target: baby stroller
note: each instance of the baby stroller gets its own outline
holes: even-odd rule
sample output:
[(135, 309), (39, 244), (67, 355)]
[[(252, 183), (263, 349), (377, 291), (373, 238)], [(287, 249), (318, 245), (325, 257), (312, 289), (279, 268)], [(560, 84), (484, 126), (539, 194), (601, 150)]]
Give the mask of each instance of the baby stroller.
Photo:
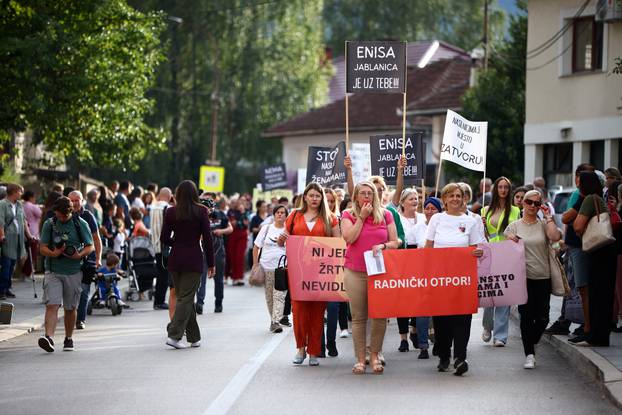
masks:
[(126, 249), (129, 284), (129, 288), (127, 292), (127, 300), (138, 301), (140, 297), (139, 293), (147, 291), (149, 300), (153, 298), (153, 281), (157, 276), (157, 271), (154, 247), (150, 238), (137, 236), (129, 238), (126, 244)]
[[(91, 315), (94, 308), (99, 309), (107, 308), (111, 310), (113, 316), (117, 315), (122, 313), (123, 307), (114, 291), (114, 287), (121, 278), (116, 272), (111, 273), (97, 273), (94, 278), (96, 284), (96, 288), (94, 293), (90, 299), (87, 306), (87, 315)], [(99, 287), (99, 283), (100, 281), (104, 282), (106, 289), (107, 295), (105, 299), (101, 298)]]

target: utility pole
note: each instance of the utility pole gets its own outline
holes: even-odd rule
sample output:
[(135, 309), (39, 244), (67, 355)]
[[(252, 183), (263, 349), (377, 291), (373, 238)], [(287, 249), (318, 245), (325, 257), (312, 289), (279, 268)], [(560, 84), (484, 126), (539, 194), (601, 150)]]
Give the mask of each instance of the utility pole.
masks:
[(484, 0), (484, 32), (483, 36), (484, 50), (484, 70), (486, 71), (488, 67), (488, 59), (489, 53), (488, 49), (489, 45), (488, 26), (488, 0)]

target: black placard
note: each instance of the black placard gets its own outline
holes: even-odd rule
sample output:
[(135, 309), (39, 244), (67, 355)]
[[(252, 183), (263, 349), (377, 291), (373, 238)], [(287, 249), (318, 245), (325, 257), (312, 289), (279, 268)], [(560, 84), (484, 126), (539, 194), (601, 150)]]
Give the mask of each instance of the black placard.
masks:
[(346, 93), (406, 93), (406, 42), (388, 41), (346, 41)]
[(282, 189), (288, 187), (287, 177), (285, 165), (284, 163), (281, 164), (265, 167), (262, 170), (262, 190), (267, 191), (275, 189)]
[(341, 184), (347, 182), (346, 171), (344, 164), (345, 152), (345, 142), (340, 142), (334, 147), (309, 147), (306, 182), (307, 184), (314, 182), (326, 187), (336, 184)]
[[(397, 163), (402, 154), (402, 135), (383, 135), (379, 136), (370, 136), (371, 171), (373, 175), (383, 176), (387, 184), (396, 185), (397, 167)], [(405, 153), (407, 160), (407, 165), (404, 172), (404, 183), (410, 185), (419, 183), (415, 182), (425, 178), (425, 157), (423, 150), (422, 134), (418, 133), (406, 133), (405, 149)]]

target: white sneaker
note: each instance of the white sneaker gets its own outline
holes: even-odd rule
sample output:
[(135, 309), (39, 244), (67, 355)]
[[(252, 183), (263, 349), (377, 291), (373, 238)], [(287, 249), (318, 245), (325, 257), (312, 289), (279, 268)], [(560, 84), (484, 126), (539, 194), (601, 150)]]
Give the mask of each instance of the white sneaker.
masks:
[(500, 340), (494, 340), (494, 347), (505, 347), (506, 343)]
[(350, 335), (347, 329), (346, 330), (342, 330), (339, 337), (342, 338), (348, 338)]
[(167, 338), (166, 345), (170, 346), (176, 349), (185, 349), (187, 346), (180, 340), (175, 340), (171, 338)]
[(487, 343), (490, 342), (491, 338), (492, 338), (492, 334), (490, 330), (484, 329), (482, 333), (482, 340)]
[(199, 341), (191, 343), (190, 346), (190, 347), (194, 348), (197, 348), (201, 346), (201, 342), (199, 339)]
[(527, 369), (534, 369), (536, 365), (535, 356), (532, 354), (528, 354), (530, 355), (527, 355), (524, 365), (524, 368)]

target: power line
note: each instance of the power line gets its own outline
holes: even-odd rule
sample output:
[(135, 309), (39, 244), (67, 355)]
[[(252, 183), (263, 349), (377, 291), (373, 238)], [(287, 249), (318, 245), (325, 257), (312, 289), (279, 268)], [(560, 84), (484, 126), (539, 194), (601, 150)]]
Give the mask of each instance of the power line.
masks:
[(574, 19), (578, 18), (583, 12), (587, 7), (591, 0), (586, 0), (579, 9), (572, 19), (569, 19), (567, 23), (555, 34), (550, 38), (544, 42), (539, 46), (526, 53), (527, 59), (530, 59), (541, 54), (555, 44), (569, 29), (573, 25)]
[[(538, 70), (552, 63), (558, 59), (566, 53), (573, 45), (575, 41), (571, 41), (562, 52), (543, 64), (530, 68), (526, 68), (527, 71), (533, 71)], [(596, 15), (600, 13), (604, 7), (605, 7), (606, 3), (602, 3), (595, 12)], [(585, 25), (579, 33), (579, 36), (583, 34), (589, 26)], [(570, 22), (574, 24), (574, 19)]]

